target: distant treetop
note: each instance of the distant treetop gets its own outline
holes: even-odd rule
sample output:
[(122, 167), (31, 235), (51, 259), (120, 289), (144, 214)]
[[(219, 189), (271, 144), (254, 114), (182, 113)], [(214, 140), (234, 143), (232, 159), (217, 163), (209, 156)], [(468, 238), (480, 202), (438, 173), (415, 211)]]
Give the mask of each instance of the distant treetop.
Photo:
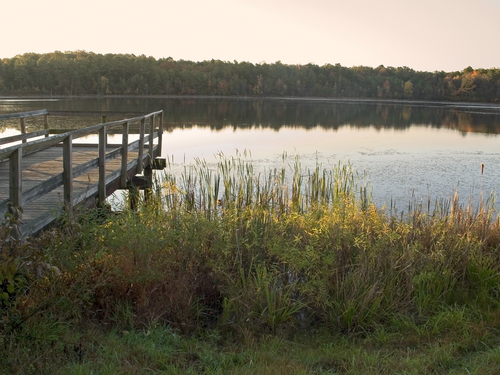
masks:
[(123, 54), (99, 54), (79, 50), (62, 52), (58, 51), (44, 54), (28, 53), (0, 60), (0, 94), (10, 95), (196, 95), (235, 96), (312, 97), (345, 98), (381, 98), (390, 99), (500, 102), (500, 68), (474, 69), (470, 66), (459, 72), (426, 72), (416, 71), (408, 67), (386, 67), (382, 65), (375, 68), (363, 66), (344, 67), (339, 64), (327, 64), (320, 66), (311, 63), (304, 65), (287, 65), (278, 60), (272, 64), (214, 60), (197, 62), (182, 60), (175, 61), (172, 57), (157, 59), (143, 55)]

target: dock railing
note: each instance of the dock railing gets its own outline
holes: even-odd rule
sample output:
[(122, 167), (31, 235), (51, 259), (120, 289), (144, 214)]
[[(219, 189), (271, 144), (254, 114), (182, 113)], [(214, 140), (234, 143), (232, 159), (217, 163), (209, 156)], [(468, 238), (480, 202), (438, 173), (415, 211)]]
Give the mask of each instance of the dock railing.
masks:
[[(88, 199), (93, 196), (97, 196), (97, 204), (105, 202), (107, 190), (110, 184), (114, 184), (113, 190), (118, 188), (125, 189), (129, 180), (137, 174), (141, 174), (146, 166), (150, 168), (153, 164), (155, 159), (161, 155), (163, 127), (163, 111), (158, 111), (136, 117), (104, 123), (82, 129), (56, 134), (61, 131), (46, 129), (27, 133), (24, 118), (38, 116), (44, 116), (44, 125), (47, 126), (50, 112), (46, 110), (0, 115), (0, 120), (20, 118), (21, 122), (21, 134), (0, 139), (0, 145), (7, 145), (13, 142), (20, 141), (24, 143), (0, 149), (0, 162), (8, 159), (9, 167), (9, 188), (8, 199), (0, 201), (0, 214), (2, 218), (8, 210), (10, 206), (23, 208), (41, 196), (63, 185), (63, 200), (65, 209), (71, 212), (74, 206)], [(22, 158), (28, 155), (61, 144), (63, 148), (62, 156), (63, 172), (53, 176), (26, 191), (23, 190), (22, 181)], [(75, 140), (93, 134), (98, 134), (98, 157), (77, 166), (73, 167), (73, 147)], [(73, 179), (78, 177), (98, 167), (99, 175), (97, 186), (76, 197), (73, 191)], [(122, 144), (108, 152), (105, 150), (108, 146), (107, 137), (108, 132), (112, 134), (122, 134)], [(121, 157), (121, 169), (107, 176), (106, 172), (106, 164), (109, 160)], [(130, 125), (134, 123), (139, 123), (139, 140), (129, 142)], [(48, 223), (43, 222), (32, 225), (28, 231), (23, 231), (23, 237), (45, 227)], [(128, 152), (137, 149), (138, 157), (132, 161), (128, 162)], [(46, 136), (46, 138), (29, 141), (30, 138)], [(154, 138), (158, 138), (157, 145), (154, 144)]]

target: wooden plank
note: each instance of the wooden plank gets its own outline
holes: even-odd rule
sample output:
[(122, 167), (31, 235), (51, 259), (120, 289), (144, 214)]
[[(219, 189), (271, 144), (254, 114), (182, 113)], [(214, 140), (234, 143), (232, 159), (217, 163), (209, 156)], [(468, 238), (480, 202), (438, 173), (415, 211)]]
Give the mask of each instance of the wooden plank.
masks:
[[(63, 133), (63, 134), (51, 136), (51, 137), (44, 139), (32, 141), (26, 144), (22, 145), (23, 149), (23, 154), (26, 155), (51, 147), (59, 143), (63, 142), (68, 133)], [(74, 139), (90, 134), (95, 133), (104, 125), (97, 125), (92, 127), (81, 130), (78, 130), (71, 133)], [(10, 156), (11, 153), (14, 152), (17, 146), (14, 146), (0, 150), (0, 160), (4, 159)]]
[[(119, 179), (121, 172), (122, 171), (116, 171), (114, 172), (108, 176), (107, 183), (108, 194), (115, 191), (120, 187), (119, 182), (120, 184), (120, 179)], [(130, 162), (129, 162), (127, 167), (128, 169), (127, 175), (127, 179), (129, 180), (134, 176), (138, 174), (137, 169), (138, 163), (137, 159), (135, 159)], [(143, 162), (147, 161), (148, 155), (145, 155), (144, 158)]]
[[(50, 134), (60, 134), (72, 132), (75, 130), (69, 129), (50, 129)], [(123, 129), (110, 129), (108, 126), (107, 130), (107, 134), (110, 135), (122, 134)], [(129, 134), (140, 134), (140, 130), (139, 126), (135, 127), (131, 126), (129, 128)], [(97, 131), (95, 132), (89, 132), (88, 134), (82, 135), (78, 135), (77, 139), (82, 137), (93, 133), (97, 133)]]
[(154, 114), (158, 114), (163, 111), (157, 111), (147, 115), (145, 115), (139, 112), (132, 112), (94, 111), (67, 111), (49, 110), (44, 109), (40, 110), (21, 112), (4, 114), (0, 114), (0, 120), (18, 119), (23, 117), (25, 118), (43, 115), (66, 116), (100, 116), (104, 115), (111, 116), (135, 116), (135, 120), (138, 121), (143, 117), (146, 116), (148, 117)]
[[(107, 128), (107, 133), (112, 127), (122, 126), (125, 122), (130, 121), (134, 121), (134, 119), (124, 119), (126, 120), (122, 120), (110, 122), (104, 124), (100, 124), (82, 129), (71, 131), (73, 135), (73, 139), (75, 139), (90, 135), (91, 134), (97, 134), (101, 127), (106, 126)], [(55, 133), (59, 131), (55, 130), (51, 130), (51, 132)]]
[(0, 145), (1, 145), (22, 140), (25, 140), (31, 138), (47, 135), (51, 132), (47, 129), (48, 130), (42, 130), (34, 132), (12, 136), (1, 138), (0, 139)]
[(49, 114), (53, 116), (77, 116), (81, 117), (88, 116), (88, 117), (95, 116), (95, 117), (102, 116), (141, 116), (145, 114), (142, 112), (130, 112), (108, 111), (70, 111), (50, 110)]
[[(21, 177), (18, 181), (22, 188), (18, 190), (22, 204), (25, 209), (23, 216), (24, 226), (23, 235), (27, 235), (42, 228), (55, 219), (50, 213), (54, 208), (62, 206), (62, 200), (70, 201), (64, 191), (63, 182), (67, 175), (72, 176), (73, 191), (72, 195), (74, 204), (81, 199), (85, 202), (97, 198), (101, 201), (115, 190), (121, 187), (124, 173), (124, 160), (126, 160), (126, 171), (125, 176), (127, 181), (134, 175), (143, 171), (151, 162), (149, 155), (155, 155), (159, 151), (158, 146), (154, 146), (153, 139), (159, 136), (158, 132), (154, 131), (155, 115), (149, 114), (138, 119), (139, 125), (140, 139), (129, 144), (126, 135), (127, 142), (118, 145), (110, 151), (110, 147), (98, 147), (88, 145), (84, 148), (75, 149), (75, 144), (71, 142), (71, 152), (64, 150), (69, 148), (69, 135), (73, 139), (86, 132), (100, 132), (99, 139), (103, 139), (102, 135), (107, 136), (108, 130), (108, 124), (101, 124), (85, 129), (69, 132), (42, 140), (38, 140), (0, 150), (0, 156), (15, 159), (20, 166)], [(0, 211), (5, 214), (10, 196), (11, 179), (0, 179)], [(8, 174), (12, 177), (11, 168), (11, 163), (0, 163), (0, 174)], [(119, 132), (123, 133), (124, 124), (129, 120), (107, 123), (113, 127), (122, 126)], [(149, 128), (149, 134), (145, 134), (145, 121), (149, 118), (153, 129)], [(72, 158), (71, 162), (65, 161), (64, 154), (70, 154)], [(140, 159), (138, 153), (138, 148), (142, 148), (142, 154)], [(38, 153), (29, 156), (27, 151)], [(103, 191), (101, 180), (105, 181), (103, 195)], [(18, 161), (17, 151), (22, 156)], [(104, 163), (104, 174), (101, 168)], [(117, 158), (125, 153), (125, 157)], [(158, 110), (158, 116), (163, 112)], [(145, 155), (145, 148), (149, 151)]]
[[(119, 188), (120, 178), (121, 174), (121, 170), (116, 170), (106, 177), (107, 194), (110, 194)], [(75, 204), (79, 204), (84, 202), (85, 200), (89, 199), (98, 195), (98, 184), (93, 184), (86, 189), (75, 198)], [(137, 159), (134, 159), (127, 164), (127, 175), (128, 179), (132, 178), (137, 172)]]
[[(127, 121), (131, 122), (141, 120), (141, 131), (144, 135), (144, 120), (162, 111), (158, 111), (146, 116), (131, 119), (116, 121), (104, 124), (97, 125), (83, 129), (77, 130), (71, 132), (73, 139), (75, 139), (94, 133), (96, 133), (104, 126), (110, 127), (122, 125)], [(52, 146), (63, 141), (67, 133), (59, 135), (53, 136), (43, 140), (32, 141), (22, 146), (25, 147), (22, 154), (26, 155)], [(7, 158), (14, 150), (13, 146), (10, 148), (2, 149), (0, 152), (0, 160)]]
[[(95, 158), (91, 160), (73, 167), (73, 179), (77, 178), (99, 167), (99, 159)], [(105, 159), (107, 164), (114, 159), (116, 159), (122, 153), (122, 149), (118, 148), (106, 154), (106, 158)], [(137, 148), (139, 141), (136, 141), (128, 146), (128, 152), (136, 148)]]
[(48, 114), (48, 111), (45, 109), (41, 110), (39, 110), (22, 112), (5, 114), (1, 114), (0, 116), (0, 120), (4, 120), (15, 119), (25, 118), (43, 115)]
[(63, 185), (64, 181), (63, 173), (59, 173), (51, 178), (36, 186), (26, 191), (23, 195), (23, 206), (26, 207), (26, 206), (42, 196)]
[(0, 160), (7, 158), (19, 147), (23, 147), (23, 155), (27, 155), (34, 152), (39, 151), (52, 146), (58, 143), (62, 142), (65, 136), (63, 134), (58, 136), (53, 136), (45, 139), (32, 141), (28, 143), (24, 144), (20, 146), (13, 146), (0, 150)]
[[(36, 154), (36, 157), (23, 157), (23, 183), (28, 184), (23, 188), (26, 190), (38, 185), (43, 185), (45, 181), (55, 174), (63, 172), (63, 157), (62, 148), (50, 148)], [(79, 148), (75, 150), (73, 144), (73, 178), (77, 178), (83, 174), (98, 168), (98, 153), (97, 148), (94, 144), (94, 151), (88, 145), (84, 148)], [(122, 153), (121, 146), (106, 153), (106, 164), (116, 159), (118, 167), (121, 165), (121, 160), (117, 159)], [(0, 179), (0, 200), (8, 196), (2, 197), (2, 191), (8, 192), (8, 179)], [(137, 149), (139, 142), (138, 140), (127, 145), (129, 156), (126, 158), (136, 157), (129, 153)], [(8, 163), (2, 163), (0, 166), (0, 173), (8, 174)], [(47, 187), (41, 186), (40, 189), (47, 191)], [(35, 181), (42, 181), (41, 184)], [(53, 183), (48, 181), (49, 185)]]
[(66, 134), (58, 136), (54, 136), (40, 140), (32, 141), (23, 146), (23, 154), (27, 155), (28, 154), (34, 153), (36, 152), (55, 145), (63, 141), (66, 136)]
[[(90, 171), (99, 167), (99, 158), (94, 159), (89, 161), (84, 164), (79, 165), (73, 168), (73, 178), (78, 177)], [(122, 152), (122, 148), (118, 148), (106, 154), (106, 163), (118, 157)], [(130, 151), (138, 147), (139, 141), (135, 141), (135, 142), (129, 145), (127, 151)]]
[[(31, 229), (33, 226), (32, 220), (38, 220), (38, 216), (42, 215), (47, 212), (47, 208), (43, 208), (47, 203), (52, 210), (56, 205), (58, 201), (59, 189), (58, 190), (44, 195), (43, 197), (29, 204), (30, 209), (28, 213), (30, 219), (27, 223)], [(80, 203), (82, 199), (89, 199), (98, 195), (98, 183), (95, 183), (91, 185), (84, 184), (74, 200), (75, 204)], [(120, 187), (121, 171), (119, 167), (114, 171), (106, 176), (106, 194), (108, 195)], [(137, 160), (135, 157), (127, 165), (127, 179), (129, 179), (137, 173)], [(51, 179), (53, 185), (62, 185), (62, 173), (59, 174)], [(22, 195), (27, 198), (36, 196), (34, 190)], [(47, 184), (48, 180), (41, 185), (47, 190), (51, 189)], [(144, 155), (144, 161), (147, 161), (149, 155)], [(41, 192), (40, 186), (37, 186), (38, 192)], [(81, 198), (83, 193), (86, 198)], [(122, 150), (113, 150), (113, 152), (120, 151)], [(50, 196), (54, 198), (45, 198)]]
[(59, 207), (54, 207), (53, 211), (45, 212), (38, 217), (37, 220), (33, 220), (28, 223), (23, 225), (21, 229), (22, 238), (24, 239), (29, 236), (35, 234), (43, 229), (49, 225), (56, 220), (59, 215), (61, 211)]
[(73, 134), (73, 139), (77, 139), (92, 134), (97, 134), (104, 125), (103, 124), (100, 124), (93, 126), (82, 129), (77, 130), (72, 132)]

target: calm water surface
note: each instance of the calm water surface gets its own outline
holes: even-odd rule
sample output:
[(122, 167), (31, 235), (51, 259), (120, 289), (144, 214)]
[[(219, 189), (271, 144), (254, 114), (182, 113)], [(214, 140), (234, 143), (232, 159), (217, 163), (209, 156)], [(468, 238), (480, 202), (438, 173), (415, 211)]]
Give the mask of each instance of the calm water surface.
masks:
[[(470, 197), (476, 203), (481, 195), (497, 194), (500, 190), (500, 107), (484, 105), (477, 106), (450, 104), (437, 105), (425, 104), (306, 100), (278, 100), (191, 98), (114, 98), (99, 99), (24, 100), (12, 99), (0, 99), (0, 113), (16, 112), (45, 108), (51, 110), (134, 112), (145, 113), (161, 109), (165, 110), (165, 121), (169, 131), (165, 133), (163, 154), (173, 160), (173, 167), (180, 170), (196, 158), (206, 159), (210, 163), (216, 162), (214, 155), (222, 153), (229, 157), (246, 151), (256, 168), (267, 169), (283, 165), (283, 152), (288, 154), (288, 163), (293, 164), (294, 155), (300, 155), (303, 168), (312, 167), (318, 162), (327, 167), (340, 161), (350, 163), (361, 174), (360, 184), (370, 186), (378, 206), (395, 204), (405, 210), (410, 201), (425, 201), (452, 197), (457, 190), (464, 203)], [(60, 117), (50, 116), (50, 127), (78, 128), (100, 123), (99, 117)], [(18, 132), (18, 121), (0, 123), (0, 137)], [(28, 121), (28, 131), (43, 128), (41, 119)], [(481, 176), (481, 163), (485, 166)]]

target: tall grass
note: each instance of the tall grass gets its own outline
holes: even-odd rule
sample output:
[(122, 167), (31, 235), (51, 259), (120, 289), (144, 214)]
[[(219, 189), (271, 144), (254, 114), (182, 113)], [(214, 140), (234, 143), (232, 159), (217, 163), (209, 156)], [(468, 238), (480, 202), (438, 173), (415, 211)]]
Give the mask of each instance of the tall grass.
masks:
[[(219, 161), (214, 165), (209, 165), (205, 160), (195, 159), (195, 164), (185, 167), (182, 174), (176, 177), (167, 172), (159, 181), (164, 181), (165, 204), (168, 210), (184, 207), (202, 212), (209, 218), (216, 216), (221, 206), (227, 210), (232, 209), (238, 211), (256, 206), (278, 215), (304, 211), (314, 206), (335, 204), (340, 202), (344, 199), (353, 199), (358, 191), (356, 175), (350, 164), (343, 164), (339, 163), (327, 169), (322, 168), (321, 164), (317, 164), (313, 170), (302, 170), (299, 156), (296, 156), (293, 165), (287, 165), (287, 157), (284, 153), (282, 167), (256, 173), (252, 163), (243, 158), (237, 157), (226, 158), (221, 154)], [(369, 197), (366, 188), (360, 187), (360, 202), (366, 206), (369, 202)], [(291, 176), (287, 175), (287, 170), (292, 171)]]
[(252, 280), (265, 269), (268, 283), (275, 294), (287, 294), (302, 311), (289, 314), (302, 322), (321, 322), (337, 329), (349, 331), (368, 328), (384, 321), (393, 313), (413, 314), (425, 316), (451, 304), (470, 304), (496, 308), (500, 283), (498, 268), (499, 223), (491, 199), (476, 207), (460, 207), (456, 194), (450, 201), (435, 202), (433, 210), (428, 202), (426, 211), (422, 205), (409, 205), (409, 214), (400, 218), (374, 206), (366, 187), (357, 185), (358, 178), (350, 165), (337, 164), (327, 169), (318, 164), (311, 170), (302, 170), (298, 157), (291, 165), (256, 174), (251, 164), (240, 158), (223, 158), (211, 168), (205, 161), (198, 160), (177, 179), (169, 175), (164, 176), (163, 197), (166, 217), (163, 225), (169, 226), (169, 218), (196, 217), (197, 225), (211, 227), (206, 248), (210, 268), (223, 283), (219, 284), (220, 291), (235, 315), (232, 321), (247, 322), (256, 316), (262, 317), (263, 308), (254, 297), (263, 289), (250, 282), (240, 283), (241, 277)]
[[(126, 331), (168, 325), (184, 333), (213, 329), (249, 342), (264, 334), (291, 334), (318, 329), (334, 332), (389, 337), (394, 330), (422, 329), (437, 334), (457, 328), (463, 323), (465, 308), (497, 319), (500, 298), (500, 222), (490, 199), (477, 207), (460, 207), (457, 195), (446, 204), (414, 205), (405, 217), (375, 207), (366, 187), (358, 185), (358, 178), (349, 163), (303, 170), (298, 159), (288, 166), (284, 157), (282, 167), (258, 173), (244, 158), (221, 158), (214, 166), (200, 159), (177, 176), (167, 170), (156, 182), (154, 193), (134, 211), (124, 209), (122, 214), (104, 217), (98, 212), (91, 212), (39, 238), (36, 246), (41, 262), (62, 272), (38, 275), (26, 273), (26, 282), (8, 305), (2, 305), (3, 326), (1, 339), (7, 343), (16, 331), (40, 341), (41, 333), (37, 326), (43, 319), (47, 337), (58, 336), (63, 347), (80, 347), (81, 341), (69, 339), (72, 331), (84, 332), (84, 327), (95, 325)], [(15, 318), (16, 326), (8, 323)]]

